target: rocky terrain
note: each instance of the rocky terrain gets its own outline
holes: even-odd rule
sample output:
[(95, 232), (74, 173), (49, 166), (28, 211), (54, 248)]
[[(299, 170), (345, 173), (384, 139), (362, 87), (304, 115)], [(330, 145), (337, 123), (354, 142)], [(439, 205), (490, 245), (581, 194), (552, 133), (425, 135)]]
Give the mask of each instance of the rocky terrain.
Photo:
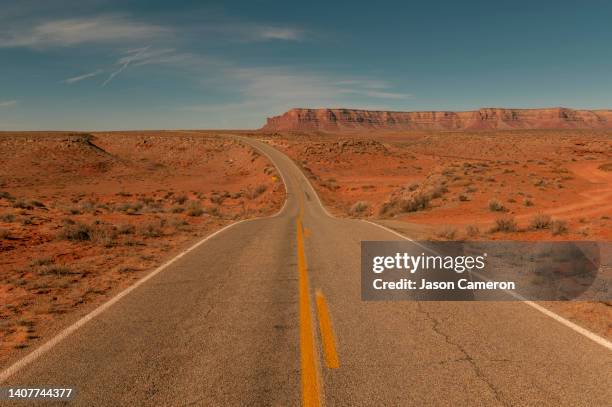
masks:
[(523, 129), (612, 129), (612, 110), (579, 110), (557, 107), (555, 108), (529, 109), (483, 108), (478, 110), (460, 112), (442, 111), (402, 112), (344, 109), (314, 109), (294, 108), (279, 116), (268, 118), (266, 124), (261, 130), (266, 132), (285, 131), (357, 132), (364, 131), (450, 130)]
[(128, 132), (123, 133), (70, 134), (66, 133), (0, 133), (0, 300), (0, 364), (20, 349), (29, 349), (52, 334), (55, 329), (73, 320), (206, 235), (236, 220), (274, 214), (284, 201), (284, 187), (268, 160), (246, 145), (211, 134), (159, 132)]

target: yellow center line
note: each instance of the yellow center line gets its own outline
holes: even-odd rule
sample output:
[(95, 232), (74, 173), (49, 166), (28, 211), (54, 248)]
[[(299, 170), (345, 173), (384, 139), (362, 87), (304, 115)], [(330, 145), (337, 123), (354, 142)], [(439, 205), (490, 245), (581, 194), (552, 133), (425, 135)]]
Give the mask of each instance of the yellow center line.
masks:
[(339, 368), (339, 360), (335, 343), (335, 337), (326, 300), (321, 291), (317, 289), (316, 292), (316, 303), (317, 307), (319, 324), (322, 341), (324, 356), (327, 367), (333, 369)]
[(300, 332), (301, 372), (302, 394), (303, 406), (310, 407), (317, 407), (321, 405), (320, 394), (320, 380), (317, 367), (314, 333), (312, 325), (312, 321), (310, 305), (307, 264), (304, 249), (304, 241), (302, 220), (303, 206), (301, 207), (300, 214), (296, 220), (297, 232), (298, 271), (299, 273), (299, 298)]

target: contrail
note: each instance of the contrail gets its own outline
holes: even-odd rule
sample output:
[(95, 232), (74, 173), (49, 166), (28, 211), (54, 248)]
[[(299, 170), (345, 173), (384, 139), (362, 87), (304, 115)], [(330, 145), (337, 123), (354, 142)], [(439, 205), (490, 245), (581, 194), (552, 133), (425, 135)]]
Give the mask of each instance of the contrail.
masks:
[(132, 62), (138, 58), (139, 56), (150, 48), (150, 46), (148, 46), (138, 50), (137, 52), (132, 55), (128, 57), (126, 57), (125, 61), (121, 67), (116, 71), (111, 73), (109, 77), (102, 83), (101, 87), (105, 87), (108, 83), (114, 79), (114, 77), (126, 69), (130, 64)]

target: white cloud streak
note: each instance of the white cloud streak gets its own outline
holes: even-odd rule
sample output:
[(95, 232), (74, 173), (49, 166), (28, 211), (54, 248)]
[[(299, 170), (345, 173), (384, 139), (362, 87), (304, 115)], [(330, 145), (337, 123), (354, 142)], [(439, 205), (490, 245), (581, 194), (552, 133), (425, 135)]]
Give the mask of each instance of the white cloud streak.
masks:
[(70, 84), (76, 83), (86, 79), (91, 78), (97, 76), (103, 72), (104, 71), (100, 69), (95, 71), (81, 75), (73, 77), (68, 78), (62, 81), (63, 83)]
[(15, 100), (8, 100), (6, 101), (0, 101), (0, 108), (4, 108), (13, 107), (17, 105), (19, 101)]
[(100, 15), (102, 16), (61, 19), (47, 21), (32, 25), (28, 24), (18, 27), (7, 27), (4, 34), (0, 34), (0, 46), (5, 48), (18, 47), (37, 48), (74, 46), (89, 43), (111, 43), (141, 41), (168, 35), (173, 32), (169, 28), (135, 21), (123, 16), (113, 15)]
[(101, 86), (104, 87), (113, 80), (116, 76), (122, 72), (133, 62), (138, 61), (142, 61), (142, 56), (149, 50), (150, 46), (145, 47), (128, 51), (128, 55), (119, 59), (117, 62), (120, 66), (117, 70), (112, 72), (107, 79), (103, 82)]

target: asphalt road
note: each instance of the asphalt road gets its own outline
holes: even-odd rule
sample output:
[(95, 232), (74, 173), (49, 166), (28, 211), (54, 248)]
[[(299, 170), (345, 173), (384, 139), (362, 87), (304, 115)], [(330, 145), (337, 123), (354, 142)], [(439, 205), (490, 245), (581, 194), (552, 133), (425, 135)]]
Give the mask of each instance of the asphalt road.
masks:
[[(248, 140), (272, 159), (286, 182), (288, 197), (282, 212), (273, 217), (243, 222), (223, 231), (165, 269), (8, 379), (3, 385), (57, 386), (77, 388), (77, 397), (69, 404), (86, 406), (239, 405), (295, 406), (315, 400), (329, 406), (521, 405), (544, 406), (612, 406), (612, 352), (521, 302), (362, 302), (360, 296), (360, 240), (398, 240), (390, 231), (362, 221), (339, 219), (328, 216), (308, 182), (290, 159), (264, 143)], [(319, 305), (328, 309), (331, 323), (320, 330)]]

